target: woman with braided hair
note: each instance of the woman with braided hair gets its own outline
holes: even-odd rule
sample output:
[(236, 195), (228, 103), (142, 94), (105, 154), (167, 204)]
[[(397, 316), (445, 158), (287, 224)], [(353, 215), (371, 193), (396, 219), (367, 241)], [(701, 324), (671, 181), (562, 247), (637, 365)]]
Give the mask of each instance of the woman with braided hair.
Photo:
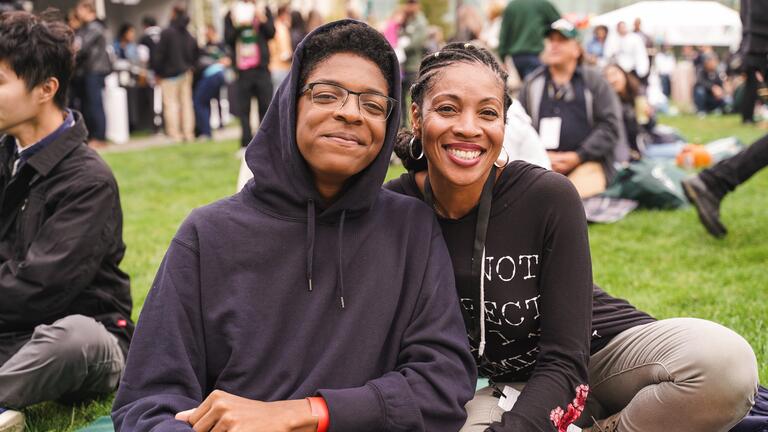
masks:
[(564, 431), (573, 421), (591, 431), (726, 431), (749, 411), (757, 384), (756, 358), (746, 341), (732, 331), (708, 321), (686, 318), (657, 320), (593, 285), (587, 226), (581, 201), (574, 187), (564, 176), (521, 161), (510, 161), (502, 147), (505, 117), (510, 101), (505, 88), (506, 74), (488, 51), (469, 44), (454, 43), (424, 58), (412, 88), (411, 131), (401, 132), (395, 150), (409, 172), (385, 186), (389, 189), (424, 200), (435, 211), (451, 256), (458, 293), (471, 347), (481, 376), (489, 379), (489, 386), (479, 389), (467, 406), (468, 421), (461, 431)]

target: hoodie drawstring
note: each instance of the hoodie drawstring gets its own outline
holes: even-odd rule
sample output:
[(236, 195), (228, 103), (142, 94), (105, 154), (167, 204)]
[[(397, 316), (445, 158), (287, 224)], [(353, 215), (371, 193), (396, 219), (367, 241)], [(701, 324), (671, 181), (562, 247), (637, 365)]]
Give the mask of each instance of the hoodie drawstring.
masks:
[[(308, 284), (308, 291), (310, 292), (314, 289), (312, 284), (314, 247), (315, 243), (315, 234), (316, 222), (314, 201), (310, 199), (307, 203), (307, 245), (306, 268), (306, 276)], [(345, 307), (343, 277), (343, 238), (344, 224), (346, 216), (346, 210), (342, 210), (339, 221), (338, 240), (338, 260), (337, 283), (337, 293), (340, 300), (340, 305), (343, 310)]]
[[(478, 358), (482, 359), (484, 355), (486, 342), (485, 307), (485, 266), (486, 238), (492, 200), (493, 190), (496, 179), (497, 167), (493, 165), (483, 187), (477, 209), (477, 217), (471, 265), (472, 279), (477, 280), (479, 277), (479, 289), (472, 292), (471, 302), (478, 307), (474, 310), (479, 310), (479, 316), (472, 316), (466, 308), (462, 308), (462, 313), (469, 336), (472, 341), (478, 341)], [(435, 210), (435, 202), (428, 176), (424, 185), (424, 201)]]
[(308, 291), (312, 291), (313, 288), (312, 283), (312, 273), (314, 249), (315, 237), (315, 210), (314, 201), (310, 199), (307, 203), (307, 254), (306, 275), (308, 283)]
[[(481, 266), (480, 277), (480, 316), (484, 318), (485, 316), (485, 289), (484, 285), (485, 273), (484, 269), (486, 258), (486, 252), (485, 245), (483, 245)], [(480, 319), (480, 325), (481, 329), (480, 331), (481, 337), (479, 345), (479, 357), (482, 357), (484, 354), (486, 343), (485, 319)]]
[(337, 290), (338, 290), (341, 308), (345, 309), (344, 292), (343, 267), (343, 237), (344, 225), (346, 214), (346, 210), (342, 210), (339, 222), (338, 239), (338, 275)]

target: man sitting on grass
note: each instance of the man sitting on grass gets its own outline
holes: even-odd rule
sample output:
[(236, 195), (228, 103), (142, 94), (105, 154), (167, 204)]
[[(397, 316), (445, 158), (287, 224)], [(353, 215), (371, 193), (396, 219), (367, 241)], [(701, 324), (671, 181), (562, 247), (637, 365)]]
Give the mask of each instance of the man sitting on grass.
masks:
[(132, 328), (129, 277), (118, 268), (126, 249), (122, 239), (122, 214), (116, 181), (105, 162), (86, 145), (87, 133), (81, 114), (66, 109), (67, 90), (74, 64), (73, 35), (67, 26), (47, 15), (37, 17), (25, 12), (11, 12), (0, 15), (0, 300), (0, 432), (19, 432), (24, 430), (24, 418), (16, 410), (48, 399), (74, 401), (114, 391), (121, 375)]
[(568, 20), (560, 19), (552, 24), (545, 34), (545, 48), (542, 56), (545, 66), (538, 69), (528, 76), (521, 90), (519, 99), (526, 111), (530, 115), (546, 149), (553, 170), (568, 177), (583, 199), (603, 192), (616, 173), (615, 163), (626, 162), (629, 154), (621, 121), (621, 106), (617, 96), (599, 70), (581, 63), (582, 49), (578, 39), (578, 31)]

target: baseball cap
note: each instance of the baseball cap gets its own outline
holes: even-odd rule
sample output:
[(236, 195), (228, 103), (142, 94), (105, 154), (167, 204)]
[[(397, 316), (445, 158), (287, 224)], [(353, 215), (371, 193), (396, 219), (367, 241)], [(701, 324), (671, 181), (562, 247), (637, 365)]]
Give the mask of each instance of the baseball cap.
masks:
[(551, 24), (551, 26), (545, 31), (545, 36), (549, 36), (553, 32), (558, 32), (563, 36), (568, 39), (578, 39), (579, 33), (575, 26), (569, 21), (563, 18), (561, 18)]

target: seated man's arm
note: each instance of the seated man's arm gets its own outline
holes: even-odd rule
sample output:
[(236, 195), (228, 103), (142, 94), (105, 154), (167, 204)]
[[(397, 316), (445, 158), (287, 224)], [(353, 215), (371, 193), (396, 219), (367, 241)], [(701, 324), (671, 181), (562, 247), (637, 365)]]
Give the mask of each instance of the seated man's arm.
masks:
[(576, 151), (582, 163), (589, 161), (602, 161), (611, 156), (620, 138), (620, 130), (622, 123), (621, 105), (618, 97), (605, 79), (599, 77), (595, 81), (595, 85), (590, 89), (593, 94), (593, 123), (592, 130)]
[(174, 416), (179, 412), (197, 407), (203, 399), (206, 380), (205, 348), (200, 308), (199, 255), (194, 246), (174, 238), (162, 262), (142, 310), (132, 341), (125, 370), (113, 407), (112, 417), (117, 431), (191, 431), (192, 427), (186, 422), (175, 420)]
[(45, 220), (32, 241), (22, 260), (9, 259), (0, 265), (0, 293), (4, 299), (0, 303), (0, 322), (17, 325), (32, 324), (57, 318), (68, 308), (79, 293), (90, 284), (99, 268), (106, 253), (120, 235), (117, 231), (120, 224), (121, 213), (116, 183), (105, 180), (78, 186), (69, 190), (58, 202), (58, 206), (50, 217)]
[(465, 420), (464, 405), (473, 397), (476, 380), (476, 365), (469, 351), (466, 333), (460, 311), (450, 259), (437, 223), (433, 221), (431, 243), (428, 250), (429, 256), (421, 281), (421, 292), (409, 325), (403, 337), (398, 365), (395, 370), (356, 388), (340, 389), (320, 389), (319, 394), (326, 399), (330, 415), (330, 423), (334, 431), (443, 431), (460, 430)]

